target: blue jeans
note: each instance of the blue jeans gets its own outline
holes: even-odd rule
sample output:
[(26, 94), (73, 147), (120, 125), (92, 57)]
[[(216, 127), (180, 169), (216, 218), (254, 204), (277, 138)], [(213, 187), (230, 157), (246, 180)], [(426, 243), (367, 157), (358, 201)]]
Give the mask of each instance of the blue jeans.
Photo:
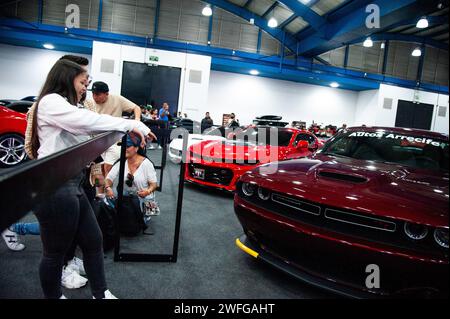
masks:
[(17, 233), (20, 235), (40, 235), (40, 229), (38, 221), (33, 223), (17, 223), (13, 224), (10, 228), (12, 231)]

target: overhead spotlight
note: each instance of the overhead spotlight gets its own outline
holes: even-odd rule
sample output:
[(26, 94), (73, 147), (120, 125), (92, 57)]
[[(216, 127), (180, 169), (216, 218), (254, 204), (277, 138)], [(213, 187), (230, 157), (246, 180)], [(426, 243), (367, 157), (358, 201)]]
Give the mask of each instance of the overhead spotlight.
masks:
[(421, 48), (419, 47), (418, 47), (414, 49), (412, 53), (412, 56), (416, 57), (420, 57), (422, 54)]
[(255, 20), (256, 19), (252, 18), (249, 20), (250, 24), (254, 25), (255, 21)]
[(416, 27), (420, 29), (423, 29), (428, 28), (429, 24), (428, 20), (426, 20), (428, 19), (424, 17), (422, 18), (417, 22)]
[(260, 74), (259, 71), (255, 70), (251, 70), (250, 73), (252, 75), (256, 76)]
[(335, 82), (333, 82), (329, 85), (333, 88), (338, 88), (340, 86), (339, 83)]
[(380, 46), (381, 49), (385, 49), (386, 44), (384, 43), (386, 42), (382, 42)]
[(49, 43), (46, 43), (42, 46), (45, 48), (51, 50), (55, 49), (54, 45), (53, 45)]
[(278, 21), (273, 17), (269, 19), (268, 23), (268, 27), (272, 28), (276, 28), (278, 25)]
[(207, 17), (212, 16), (212, 12), (213, 14), (211, 7), (208, 5), (204, 7), (202, 11), (202, 15), (207, 16)]
[(369, 37), (364, 41), (363, 46), (366, 47), (373, 47), (373, 42), (371, 38)]

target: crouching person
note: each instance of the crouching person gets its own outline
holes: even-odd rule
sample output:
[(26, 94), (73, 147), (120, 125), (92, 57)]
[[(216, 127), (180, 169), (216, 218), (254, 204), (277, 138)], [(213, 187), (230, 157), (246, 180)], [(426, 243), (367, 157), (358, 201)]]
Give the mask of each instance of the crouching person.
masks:
[[(155, 169), (153, 164), (145, 155), (145, 149), (140, 148), (141, 143), (141, 139), (137, 134), (129, 133), (127, 137), (126, 148), (126, 158), (124, 176), (124, 196), (122, 212), (119, 216), (120, 228), (122, 233), (132, 235), (136, 235), (139, 230), (139, 222), (144, 230), (146, 225), (149, 221), (151, 215), (157, 215), (159, 210), (155, 201), (155, 195), (154, 193), (157, 188), (157, 178)], [(112, 186), (118, 184), (120, 163), (116, 162), (113, 166), (106, 178), (105, 185), (105, 191), (106, 195), (110, 200), (115, 197)]]

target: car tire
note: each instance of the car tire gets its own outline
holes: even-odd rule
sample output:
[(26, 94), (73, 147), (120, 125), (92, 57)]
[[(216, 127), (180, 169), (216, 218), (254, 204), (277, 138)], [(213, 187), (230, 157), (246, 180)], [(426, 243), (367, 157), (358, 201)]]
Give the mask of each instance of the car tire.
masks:
[(0, 136), (0, 167), (5, 168), (12, 167), (17, 165), (25, 161), (27, 157), (25, 150), (25, 142), (24, 137), (18, 134), (7, 134)]

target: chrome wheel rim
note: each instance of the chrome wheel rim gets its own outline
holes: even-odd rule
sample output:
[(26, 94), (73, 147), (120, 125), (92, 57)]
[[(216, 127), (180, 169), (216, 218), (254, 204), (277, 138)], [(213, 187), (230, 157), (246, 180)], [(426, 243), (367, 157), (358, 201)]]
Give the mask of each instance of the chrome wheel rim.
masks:
[(15, 137), (8, 137), (0, 141), (0, 162), (7, 166), (12, 166), (18, 164), (25, 159), (26, 155), (23, 139)]

